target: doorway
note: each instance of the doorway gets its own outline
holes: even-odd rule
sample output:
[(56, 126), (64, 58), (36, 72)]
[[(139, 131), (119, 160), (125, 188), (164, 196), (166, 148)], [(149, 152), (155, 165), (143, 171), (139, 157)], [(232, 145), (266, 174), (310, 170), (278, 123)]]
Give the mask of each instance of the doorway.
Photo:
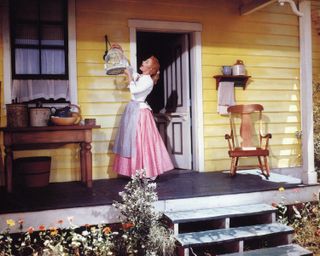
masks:
[(146, 59), (153, 55), (159, 59), (160, 65), (160, 78), (157, 85), (146, 99), (153, 111), (158, 128), (172, 160), (175, 168), (189, 170), (193, 169), (192, 160), (192, 132), (191, 111), (190, 76), (190, 49), (189, 51), (190, 39), (188, 33), (174, 33), (148, 32), (138, 31), (136, 36), (137, 48), (137, 62), (138, 66)]
[[(140, 65), (137, 58), (138, 54), (137, 51), (138, 47), (137, 40), (138, 33), (143, 32), (148, 32), (153, 33), (154, 36), (161, 36), (162, 32), (168, 36), (181, 35), (188, 35), (189, 41), (189, 55), (190, 59), (189, 63), (190, 77), (189, 81), (190, 97), (189, 109), (190, 113), (190, 130), (192, 135), (191, 140), (190, 150), (192, 150), (191, 160), (192, 166), (192, 170), (202, 172), (205, 170), (204, 154), (204, 142), (203, 119), (203, 97), (202, 78), (203, 80), (202, 71), (202, 48), (201, 37), (202, 26), (200, 23), (184, 22), (175, 22), (167, 21), (149, 20), (129, 19), (128, 24), (130, 31), (130, 62), (134, 69), (138, 70), (137, 66)], [(165, 105), (163, 101), (162, 106), (162, 110)], [(175, 128), (179, 125), (175, 124)], [(158, 51), (155, 48), (154, 51)]]

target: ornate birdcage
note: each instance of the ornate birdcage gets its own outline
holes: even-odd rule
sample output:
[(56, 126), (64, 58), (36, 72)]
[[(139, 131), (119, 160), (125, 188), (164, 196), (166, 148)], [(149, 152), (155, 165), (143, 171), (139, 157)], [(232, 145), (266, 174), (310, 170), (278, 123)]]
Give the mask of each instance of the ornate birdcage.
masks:
[[(129, 67), (129, 63), (122, 49), (119, 45), (113, 45), (111, 46), (109, 41), (108, 40), (107, 36), (105, 36), (106, 44), (106, 51), (104, 57), (103, 56), (105, 63), (105, 70), (107, 75), (117, 75), (122, 74), (124, 70), (128, 67)], [(110, 49), (108, 51), (108, 44), (110, 45)]]

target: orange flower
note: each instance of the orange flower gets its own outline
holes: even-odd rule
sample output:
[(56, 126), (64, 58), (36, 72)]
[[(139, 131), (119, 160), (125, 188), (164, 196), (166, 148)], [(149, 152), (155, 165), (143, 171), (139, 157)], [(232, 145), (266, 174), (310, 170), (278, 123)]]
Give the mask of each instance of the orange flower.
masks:
[(272, 205), (273, 207), (277, 207), (279, 205), (277, 203), (273, 202)]
[(110, 227), (106, 227), (103, 229), (103, 233), (107, 235), (107, 234), (111, 233), (111, 228)]
[(130, 223), (123, 223), (122, 226), (124, 230), (125, 228), (125, 230), (130, 228), (134, 226), (133, 223), (132, 223), (128, 222)]
[(318, 229), (315, 233), (316, 236), (320, 236), (320, 229)]
[(45, 229), (46, 229), (44, 225), (40, 225), (39, 228), (40, 231), (45, 231)]
[(19, 228), (21, 231), (23, 229), (23, 225), (24, 221), (21, 219), (18, 220)]
[(29, 227), (27, 231), (30, 235), (31, 234), (34, 232), (34, 228), (33, 227)]

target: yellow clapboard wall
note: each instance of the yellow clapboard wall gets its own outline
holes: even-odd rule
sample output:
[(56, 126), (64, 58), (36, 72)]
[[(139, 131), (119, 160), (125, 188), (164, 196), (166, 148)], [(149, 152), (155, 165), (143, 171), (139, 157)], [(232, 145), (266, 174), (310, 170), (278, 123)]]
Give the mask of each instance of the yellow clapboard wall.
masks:
[(213, 75), (220, 74), (222, 65), (233, 65), (237, 59), (244, 60), (248, 73), (252, 78), (246, 90), (236, 88), (236, 99), (238, 103), (262, 103), (265, 107), (265, 115), (269, 122), (268, 128), (273, 135), (271, 142), (271, 167), (281, 167), (296, 166), (301, 164), (300, 153), (300, 142), (295, 136), (295, 132), (301, 129), (300, 125), (299, 88), (299, 37), (298, 18), (293, 14), (288, 6), (281, 7), (277, 5), (272, 5), (248, 16), (239, 16), (238, 7), (234, 1), (215, 1), (205, 0), (200, 3), (196, 0), (186, 1), (179, 0), (175, 1), (166, 0), (154, 1), (141, 0), (129, 1), (113, 0), (109, 1), (97, 0), (90, 1), (90, 5), (85, 0), (77, 2), (77, 38), (78, 84), (79, 102), (85, 116), (97, 118), (97, 122), (102, 125), (102, 129), (95, 133), (94, 154), (95, 164), (101, 168), (105, 167), (105, 171), (95, 171), (95, 176), (101, 178), (114, 175), (111, 169), (113, 156), (110, 150), (122, 111), (129, 98), (128, 93), (121, 84), (121, 78), (111, 77), (106, 77), (104, 73), (102, 56), (105, 50), (104, 35), (108, 34), (110, 41), (120, 43), (123, 47), (127, 56), (129, 56), (129, 38), (128, 19), (134, 19), (195, 22), (201, 23), (203, 27), (202, 36), (202, 56), (205, 165), (206, 171), (224, 170), (229, 168), (230, 163), (227, 153), (227, 145), (223, 135), (229, 130), (228, 118), (219, 116), (216, 112), (217, 96)]
[[(76, 0), (77, 79), (78, 87), (78, 100), (84, 118), (95, 118), (102, 128), (93, 131), (93, 178), (97, 179), (115, 177), (112, 167), (113, 157), (111, 148), (123, 109), (130, 97), (123, 77), (105, 76), (102, 57), (105, 50), (104, 36), (107, 34), (111, 42), (116, 42), (121, 44), (127, 56), (129, 56), (129, 36), (128, 19), (134, 19), (187, 22), (196, 22), (202, 24), (202, 64), (204, 136), (205, 171), (227, 170), (231, 164), (227, 154), (227, 144), (223, 137), (229, 130), (228, 118), (217, 114), (217, 93), (213, 76), (221, 73), (221, 65), (233, 65), (238, 58), (244, 61), (248, 74), (252, 77), (246, 89), (236, 88), (236, 100), (238, 104), (259, 103), (265, 106), (265, 118), (268, 122), (268, 131), (272, 133), (270, 162), (272, 167), (289, 167), (301, 165), (301, 141), (295, 137), (295, 132), (301, 130), (300, 122), (299, 45), (299, 35), (298, 18), (292, 12), (289, 5), (281, 6), (273, 4), (247, 16), (239, 16), (238, 1), (213, 0), (159, 0), (155, 1), (143, 0)], [(52, 169), (51, 181), (77, 180), (80, 176), (79, 172), (78, 149), (73, 144), (50, 152), (54, 159)], [(320, 58), (319, 37), (314, 31), (314, 74), (319, 74)], [(242, 164), (252, 163), (252, 159), (243, 159)], [(312, 8), (319, 7), (318, 3), (314, 0)], [(43, 151), (29, 153), (43, 155)], [(3, 77), (0, 69), (0, 80)], [(0, 51), (0, 61), (3, 55)]]

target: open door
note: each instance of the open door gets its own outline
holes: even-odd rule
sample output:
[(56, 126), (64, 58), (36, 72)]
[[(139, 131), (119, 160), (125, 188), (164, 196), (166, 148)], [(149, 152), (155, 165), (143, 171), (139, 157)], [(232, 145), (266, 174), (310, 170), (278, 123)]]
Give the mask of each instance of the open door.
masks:
[(191, 118), (190, 93), (189, 48), (189, 38), (188, 34), (174, 33), (137, 32), (137, 60), (139, 64), (145, 59), (153, 55), (159, 58), (161, 69), (161, 77), (156, 86), (154, 86), (152, 93), (148, 96), (147, 101), (153, 109), (157, 126), (169, 153), (174, 164), (175, 168), (192, 170), (192, 153)]
[(163, 72), (164, 93), (165, 109), (164, 114), (166, 122), (165, 137), (162, 130), (161, 132), (166, 143), (169, 152), (176, 168), (185, 169), (192, 169), (191, 139), (191, 125), (190, 102), (190, 85), (189, 62), (189, 43), (188, 34), (179, 34), (176, 39), (170, 42), (169, 46), (167, 63)]

